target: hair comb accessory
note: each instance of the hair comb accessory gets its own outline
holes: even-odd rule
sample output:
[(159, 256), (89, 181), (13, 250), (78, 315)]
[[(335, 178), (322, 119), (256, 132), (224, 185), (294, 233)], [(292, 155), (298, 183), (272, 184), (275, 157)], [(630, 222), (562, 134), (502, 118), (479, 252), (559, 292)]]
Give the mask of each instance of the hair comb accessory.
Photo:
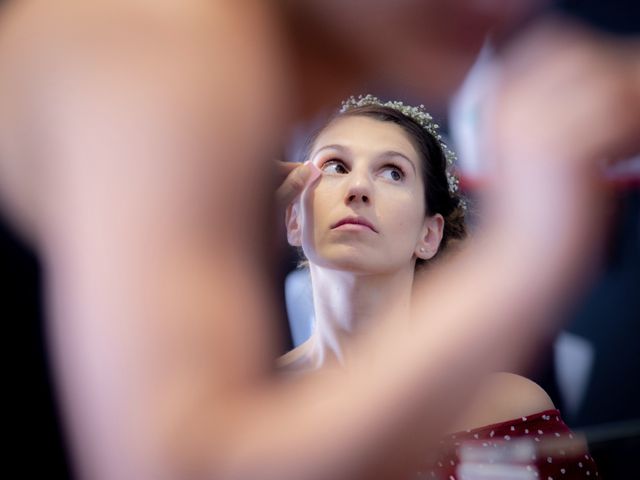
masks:
[[(418, 124), (437, 140), (444, 154), (447, 164), (446, 174), (450, 193), (453, 195), (457, 194), (459, 189), (459, 180), (453, 171), (456, 158), (455, 154), (444, 142), (438, 131), (439, 125), (435, 123), (432, 117), (425, 109), (424, 105), (414, 106), (406, 105), (400, 101), (390, 101), (384, 102), (371, 94), (355, 96), (352, 96), (343, 101), (339, 113), (344, 113), (355, 108), (370, 106), (386, 107), (396, 111), (409, 118)], [(466, 209), (466, 203), (460, 198), (460, 205)]]

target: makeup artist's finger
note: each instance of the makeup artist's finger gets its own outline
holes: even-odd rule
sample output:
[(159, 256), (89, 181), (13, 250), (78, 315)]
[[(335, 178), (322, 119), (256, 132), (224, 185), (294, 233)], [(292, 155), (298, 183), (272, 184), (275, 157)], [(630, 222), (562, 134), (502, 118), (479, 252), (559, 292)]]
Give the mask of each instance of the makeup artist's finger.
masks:
[(299, 162), (290, 162), (278, 160), (275, 161), (276, 167), (276, 177), (279, 185), (286, 179), (289, 174), (297, 168), (302, 166), (303, 164)]
[(295, 200), (302, 192), (306, 186), (316, 180), (321, 174), (320, 170), (311, 162), (305, 162), (303, 165), (297, 164), (297, 167), (291, 170), (277, 190), (276, 195), (278, 205), (283, 208)]

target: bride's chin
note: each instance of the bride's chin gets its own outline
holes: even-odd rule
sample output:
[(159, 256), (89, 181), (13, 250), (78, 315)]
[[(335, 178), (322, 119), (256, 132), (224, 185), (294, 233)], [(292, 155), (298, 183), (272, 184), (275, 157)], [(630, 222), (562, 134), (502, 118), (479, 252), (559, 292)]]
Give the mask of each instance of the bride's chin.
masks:
[(358, 256), (350, 255), (334, 255), (332, 256), (314, 256), (313, 258), (309, 258), (311, 264), (315, 265), (318, 267), (333, 270), (356, 273), (371, 273), (372, 268), (368, 259), (358, 258)]

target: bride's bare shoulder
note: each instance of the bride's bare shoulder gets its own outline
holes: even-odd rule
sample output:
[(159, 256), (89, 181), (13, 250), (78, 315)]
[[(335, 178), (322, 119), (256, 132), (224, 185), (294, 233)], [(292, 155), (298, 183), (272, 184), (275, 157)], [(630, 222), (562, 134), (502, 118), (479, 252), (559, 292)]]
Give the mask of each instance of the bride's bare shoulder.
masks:
[(554, 404), (546, 391), (534, 382), (522, 376), (510, 373), (501, 372), (489, 375), (483, 383), (467, 410), (458, 418), (451, 431), (458, 431), (475, 428), (491, 424), (499, 423), (555, 408)]

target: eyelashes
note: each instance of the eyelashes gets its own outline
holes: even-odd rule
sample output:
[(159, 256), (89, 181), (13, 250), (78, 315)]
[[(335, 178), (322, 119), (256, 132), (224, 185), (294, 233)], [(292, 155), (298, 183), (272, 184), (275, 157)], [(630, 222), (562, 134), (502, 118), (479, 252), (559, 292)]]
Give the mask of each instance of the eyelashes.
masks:
[(341, 160), (335, 159), (330, 159), (324, 162), (323, 162), (320, 168), (323, 172), (340, 174), (344, 174), (348, 173), (347, 167)]
[(383, 170), (385, 173), (389, 173), (389, 177), (392, 181), (397, 182), (402, 182), (405, 178), (405, 174), (403, 170), (399, 167), (391, 164), (386, 164), (388, 165), (383, 166)]
[[(404, 181), (406, 177), (404, 170), (398, 165), (390, 163), (386, 163), (379, 170), (382, 177), (394, 183), (400, 183)], [(341, 159), (332, 158), (322, 163), (320, 168), (324, 173), (342, 175), (349, 173), (348, 166)]]

